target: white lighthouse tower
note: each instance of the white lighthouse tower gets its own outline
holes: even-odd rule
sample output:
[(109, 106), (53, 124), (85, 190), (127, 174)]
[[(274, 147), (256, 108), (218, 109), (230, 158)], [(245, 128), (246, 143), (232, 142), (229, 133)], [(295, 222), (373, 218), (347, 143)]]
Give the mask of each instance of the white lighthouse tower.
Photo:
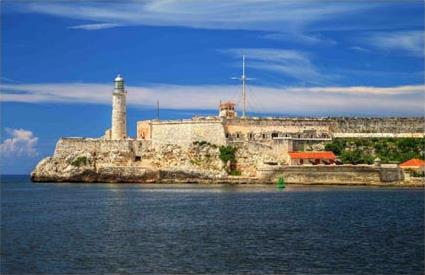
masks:
[(127, 138), (126, 115), (126, 92), (124, 86), (124, 79), (118, 74), (114, 81), (115, 85), (113, 96), (112, 117), (111, 140), (121, 140)]

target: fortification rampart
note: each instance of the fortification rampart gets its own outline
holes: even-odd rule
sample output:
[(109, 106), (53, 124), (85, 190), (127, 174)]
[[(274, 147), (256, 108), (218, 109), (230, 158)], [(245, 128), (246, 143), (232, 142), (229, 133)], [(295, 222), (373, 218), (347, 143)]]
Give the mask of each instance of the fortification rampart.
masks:
[(389, 118), (329, 118), (330, 126), (330, 130), (334, 133), (390, 133), (394, 134), (409, 133), (424, 133), (425, 121), (424, 117), (400, 118), (391, 117)]
[(332, 138), (421, 138), (425, 137), (425, 133), (334, 133)]
[(138, 139), (150, 139), (155, 145), (168, 144), (177, 144), (183, 146), (189, 146), (196, 141), (206, 141), (213, 144), (220, 145), (225, 144), (225, 135), (223, 125), (221, 120), (213, 119), (215, 120), (193, 120), (159, 121), (138, 122)]
[(424, 137), (424, 128), (425, 122), (424, 118), (250, 118), (248, 119), (236, 118), (224, 120), (224, 126), (227, 139), (234, 140), (263, 140), (285, 138), (296, 140), (308, 140), (325, 141), (335, 137), (378, 137), (394, 137), (398, 138), (405, 137)]
[(228, 138), (235, 139), (263, 140), (275, 138), (329, 138), (329, 124), (321, 120), (310, 120), (274, 119), (232, 119), (226, 121), (224, 124), (226, 134)]
[(324, 184), (347, 185), (353, 185), (388, 184), (393, 184), (402, 182), (404, 179), (404, 175), (401, 169), (397, 166), (383, 167), (379, 167), (368, 165), (352, 165), (334, 166), (317, 165), (315, 166), (294, 166), (272, 167), (264, 168), (259, 170), (259, 175), (269, 182), (276, 182), (279, 177), (283, 177), (287, 183), (300, 184)]

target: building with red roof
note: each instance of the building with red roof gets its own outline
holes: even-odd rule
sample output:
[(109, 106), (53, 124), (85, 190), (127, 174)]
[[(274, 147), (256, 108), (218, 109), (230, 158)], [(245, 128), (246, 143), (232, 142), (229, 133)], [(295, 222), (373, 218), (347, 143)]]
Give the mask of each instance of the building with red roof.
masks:
[(411, 159), (407, 161), (400, 164), (400, 167), (404, 169), (418, 169), (425, 166), (425, 162), (424, 160), (416, 159)]
[(311, 164), (315, 165), (320, 164), (327, 164), (327, 165), (335, 163), (336, 157), (334, 153), (330, 151), (321, 151), (317, 152), (290, 152), (288, 153), (289, 157), (289, 164), (292, 165), (296, 165)]
[(406, 172), (408, 172), (408, 174), (418, 174), (424, 176), (425, 174), (425, 161), (420, 159), (411, 159), (407, 161), (400, 164), (399, 166)]

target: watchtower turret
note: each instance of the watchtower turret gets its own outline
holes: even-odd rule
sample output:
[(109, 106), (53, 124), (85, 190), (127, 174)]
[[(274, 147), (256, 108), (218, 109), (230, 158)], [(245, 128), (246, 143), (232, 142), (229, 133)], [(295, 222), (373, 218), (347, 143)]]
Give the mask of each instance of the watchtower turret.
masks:
[(237, 112), (236, 114), (235, 108), (236, 104), (230, 101), (226, 101), (228, 102), (220, 103), (219, 110), (220, 110), (219, 115), (221, 117), (229, 118), (233, 118), (237, 117)]

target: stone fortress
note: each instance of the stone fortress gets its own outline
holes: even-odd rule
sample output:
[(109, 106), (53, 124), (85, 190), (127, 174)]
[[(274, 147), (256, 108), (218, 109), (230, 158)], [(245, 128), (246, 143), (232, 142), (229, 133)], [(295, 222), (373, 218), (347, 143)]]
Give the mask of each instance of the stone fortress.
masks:
[[(220, 103), (218, 116), (196, 117), (180, 120), (149, 120), (137, 122), (137, 137), (128, 137), (126, 119), (126, 92), (123, 78), (119, 74), (114, 81), (115, 87), (112, 96), (112, 127), (100, 138), (61, 138), (58, 142), (53, 156), (43, 159), (37, 166), (31, 176), (34, 181), (120, 182), (269, 182), (282, 175), (294, 181), (317, 181), (317, 174), (308, 171), (322, 171), (320, 178), (326, 183), (350, 182), (354, 184), (364, 182), (396, 182), (402, 179), (399, 168), (385, 169), (378, 167), (357, 167), (357, 168), (330, 166), (322, 168), (305, 166), (301, 167), (289, 167), (288, 152), (305, 150), (320, 151), (324, 149), (324, 144), (337, 137), (363, 138), (368, 137), (407, 137), (424, 138), (424, 118), (273, 118), (247, 117), (244, 110), (242, 117), (238, 117), (235, 104), (231, 102)], [(226, 173), (226, 163), (221, 162), (219, 146), (232, 146), (236, 148), (236, 169), (242, 174), (238, 177), (230, 176)]]

